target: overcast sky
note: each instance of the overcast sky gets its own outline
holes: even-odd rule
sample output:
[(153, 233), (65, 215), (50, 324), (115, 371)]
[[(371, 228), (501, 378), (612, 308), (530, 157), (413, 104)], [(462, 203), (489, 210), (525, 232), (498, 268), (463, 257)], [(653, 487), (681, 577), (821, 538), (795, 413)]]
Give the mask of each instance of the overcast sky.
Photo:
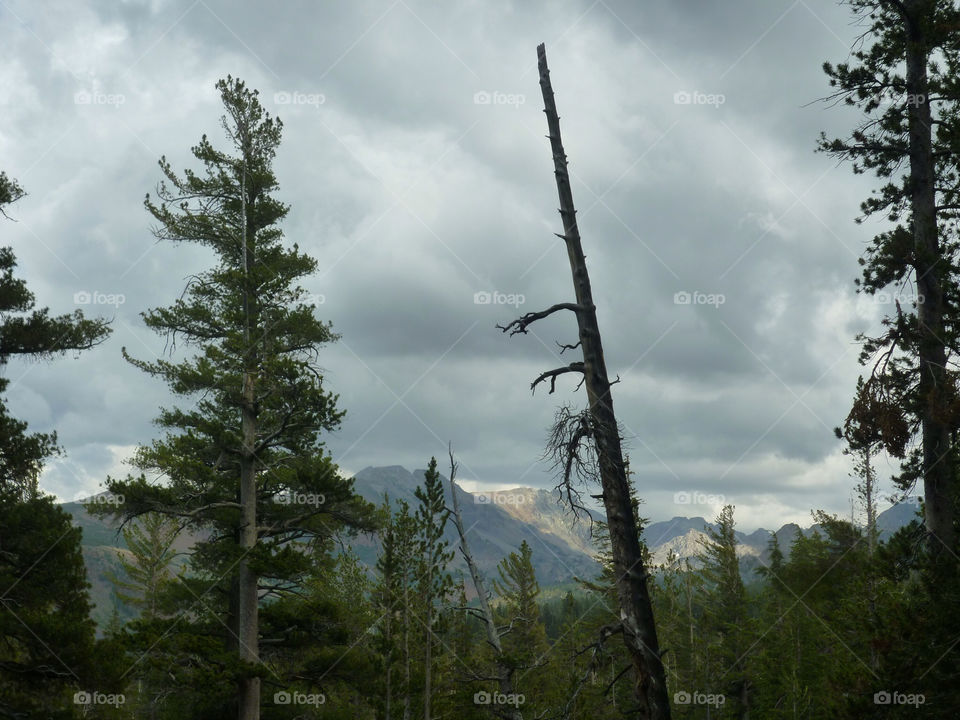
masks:
[[(212, 264), (204, 250), (155, 243), (142, 199), (161, 177), (156, 162), (164, 153), (176, 168), (197, 167), (188, 150), (205, 133), (222, 145), (216, 80), (232, 73), (261, 91), (263, 103), (286, 127), (276, 163), (282, 199), (292, 205), (285, 235), (319, 260), (320, 271), (306, 283), (343, 339), (323, 350), (321, 364), (348, 417), (327, 447), (346, 473), (374, 464), (419, 467), (454, 443), (467, 489), (553, 485), (549, 467), (539, 459), (556, 405), (586, 401), (566, 376), (553, 395), (528, 390), (538, 372), (563, 364), (554, 341), (574, 342), (577, 326), (566, 313), (536, 325), (530, 335), (507, 338), (494, 327), (520, 314), (573, 298), (552, 169), (536, 69), (536, 44), (545, 41), (610, 373), (621, 377), (614, 398), (646, 516), (713, 515), (723, 501), (735, 504), (742, 529), (808, 522), (811, 507), (850, 514), (850, 465), (831, 429), (845, 417), (858, 373), (856, 332), (876, 326), (885, 305), (854, 295), (858, 255), (882, 223), (853, 224), (860, 202), (876, 183), (813, 151), (818, 134), (844, 135), (857, 117), (852, 110), (815, 102), (829, 91), (821, 64), (844, 60), (857, 33), (846, 8), (830, 0), (678, 1), (293, 2), (259, 3), (177, 0), (78, 2), (10, 0), (0, 5), (5, 57), (0, 66), (0, 165), (30, 192), (1, 228), (39, 302), (60, 313), (76, 309), (114, 319), (110, 341), (78, 358), (8, 365), (10, 406), (36, 430), (57, 430), (68, 455), (47, 467), (41, 486), (63, 498), (97, 490), (107, 474), (121, 474), (133, 447), (154, 437), (153, 416), (172, 399), (162, 384), (122, 361), (121, 346), (144, 359), (164, 352), (164, 342), (145, 328), (138, 313), (173, 301), (188, 275)], [(476, 303), (477, 292), (524, 304)]]

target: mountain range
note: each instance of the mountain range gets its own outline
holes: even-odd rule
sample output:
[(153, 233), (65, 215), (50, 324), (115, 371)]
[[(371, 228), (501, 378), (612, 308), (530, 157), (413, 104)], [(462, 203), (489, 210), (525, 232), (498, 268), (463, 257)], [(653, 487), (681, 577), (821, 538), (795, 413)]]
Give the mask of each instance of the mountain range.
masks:
[[(457, 486), (456, 490), (467, 536), (477, 563), (487, 577), (497, 577), (496, 565), (526, 539), (533, 551), (533, 563), (542, 588), (571, 583), (575, 577), (592, 579), (599, 570), (590, 526), (603, 517), (595, 511), (577, 520), (558, 501), (557, 492), (526, 487), (482, 493), (470, 493)], [(113, 609), (112, 586), (107, 576), (120, 571), (119, 556), (129, 552), (115, 523), (90, 515), (82, 504), (73, 501), (62, 506), (83, 530), (83, 552), (95, 607), (94, 616), (100, 626), (108, 620)], [(700, 551), (706, 528), (715, 526), (702, 517), (679, 517), (647, 524), (644, 535), (655, 565), (663, 564), (672, 550), (680, 559), (694, 558)], [(368, 467), (355, 475), (355, 491), (371, 503), (381, 504), (388, 498), (392, 508), (402, 499), (415, 508), (417, 501), (413, 491), (423, 482), (424, 470), (409, 471), (400, 466)], [(737, 531), (738, 553), (744, 577), (752, 577), (754, 568), (767, 561), (771, 531), (760, 529), (748, 534)], [(878, 514), (881, 538), (887, 537), (914, 518), (917, 506), (904, 502)], [(351, 540), (353, 550), (369, 568), (375, 563), (379, 543), (375, 536), (361, 536)], [(816, 530), (788, 523), (775, 532), (785, 554), (798, 533)], [(460, 544), (452, 523), (448, 523), (445, 536), (453, 548)], [(196, 538), (184, 535), (177, 540), (178, 549), (187, 551)], [(452, 569), (467, 574), (465, 564), (458, 551)], [(444, 478), (449, 506), (451, 484)]]

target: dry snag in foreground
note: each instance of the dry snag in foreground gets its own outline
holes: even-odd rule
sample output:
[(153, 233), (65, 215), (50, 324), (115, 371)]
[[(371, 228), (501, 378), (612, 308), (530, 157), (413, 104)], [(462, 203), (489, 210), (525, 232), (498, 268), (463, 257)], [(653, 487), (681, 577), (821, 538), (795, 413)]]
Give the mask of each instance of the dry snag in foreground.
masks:
[(635, 717), (653, 720), (664, 720), (670, 716), (664, 668), (660, 654), (648, 587), (648, 575), (643, 564), (639, 537), (612, 399), (589, 277), (582, 249), (560, 130), (558, 116), (545, 55), (545, 45), (537, 47), (540, 81), (554, 162), (563, 228), (562, 238), (568, 252), (575, 293), (576, 303), (558, 303), (541, 312), (528, 313), (500, 328), (504, 332), (525, 334), (532, 323), (561, 311), (572, 311), (578, 322), (579, 342), (575, 345), (560, 345), (564, 349), (581, 349), (582, 360), (542, 373), (532, 384), (532, 389), (549, 378), (553, 392), (557, 376), (568, 373), (581, 373), (589, 404), (580, 421), (581, 432), (574, 433), (565, 446), (552, 448), (554, 456), (566, 454), (566, 461), (561, 460), (562, 484), (570, 498), (571, 469), (580, 463), (580, 443), (592, 441), (607, 519), (620, 609), (622, 635), (635, 671), (635, 694), (637, 706), (631, 714)]

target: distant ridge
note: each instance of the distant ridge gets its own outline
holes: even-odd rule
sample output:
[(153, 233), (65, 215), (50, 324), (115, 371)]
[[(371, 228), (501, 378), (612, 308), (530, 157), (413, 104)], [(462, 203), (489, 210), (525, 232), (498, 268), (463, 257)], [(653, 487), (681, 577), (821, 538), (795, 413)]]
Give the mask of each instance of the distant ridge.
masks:
[[(571, 513), (560, 503), (554, 491), (524, 487), (471, 494), (458, 486), (457, 491), (470, 546), (480, 567), (487, 577), (496, 577), (496, 565), (526, 539), (533, 551), (533, 563), (542, 588), (571, 582), (574, 577), (589, 579), (599, 572), (589, 518), (575, 523)], [(83, 531), (83, 553), (90, 583), (95, 619), (102, 628), (113, 610), (112, 587), (107, 574), (119, 571), (119, 556), (127, 551), (122, 536), (108, 519), (90, 515), (78, 501), (61, 505)], [(707, 528), (716, 526), (702, 517), (679, 517), (647, 524), (643, 535), (656, 564), (664, 564), (671, 550), (682, 560), (697, 556)], [(399, 465), (365, 468), (355, 474), (355, 492), (374, 504), (381, 504), (388, 495), (392, 506), (403, 499), (413, 508), (417, 502), (414, 491), (422, 482), (425, 470), (410, 471)], [(747, 534), (737, 532), (738, 553), (744, 577), (753, 577), (753, 570), (769, 560), (768, 544), (774, 533), (762, 528)], [(905, 501), (877, 515), (881, 539), (886, 539), (916, 516), (917, 504)], [(360, 536), (352, 546), (362, 562), (372, 569), (377, 557), (378, 539), (373, 536)], [(808, 534), (816, 530), (788, 523), (775, 532), (785, 555), (798, 533)], [(177, 541), (178, 550), (187, 551), (196, 538), (185, 533)], [(450, 522), (445, 537), (455, 549), (459, 542)], [(457, 551), (452, 570), (466, 572), (462, 558)], [(591, 512), (594, 521), (603, 521), (602, 514)], [(449, 481), (444, 478), (449, 505)]]

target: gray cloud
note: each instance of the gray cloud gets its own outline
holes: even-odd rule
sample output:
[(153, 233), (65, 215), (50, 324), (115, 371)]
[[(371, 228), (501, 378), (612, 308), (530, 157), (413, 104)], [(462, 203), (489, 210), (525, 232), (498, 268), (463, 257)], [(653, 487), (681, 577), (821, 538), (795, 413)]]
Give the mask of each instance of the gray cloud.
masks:
[[(856, 257), (877, 226), (856, 227), (851, 220), (873, 183), (813, 152), (817, 133), (846, 133), (852, 112), (809, 103), (828, 92), (820, 63), (842, 59), (854, 34), (844, 8), (828, 3), (552, 3), (286, 3), (274, 6), (156, 0), (137, 3), (12, 3), (8, 28), (9, 61), (0, 72), (0, 145), (6, 169), (31, 192), (3, 228), (38, 299), (58, 312), (73, 310), (78, 291), (124, 295), (123, 305), (87, 307), (114, 319), (114, 338), (78, 360), (9, 365), (11, 406), (38, 430), (57, 428), (69, 456), (48, 468), (42, 483), (62, 496), (94, 488), (134, 445), (155, 437), (151, 419), (170, 399), (162, 385), (122, 362), (122, 345), (141, 358), (164, 352), (164, 343), (144, 328), (138, 313), (173, 300), (188, 275), (211, 261), (205, 250), (156, 244), (141, 199), (160, 179), (155, 161), (164, 153), (179, 168), (192, 164), (188, 149), (205, 133), (220, 139), (215, 81), (229, 73), (244, 78), (286, 125), (276, 165), (283, 199), (292, 205), (285, 234), (319, 260), (320, 271), (305, 284), (344, 339), (324, 351), (320, 361), (349, 415), (327, 446), (347, 471), (384, 463), (418, 467), (452, 440), (463, 462), (463, 477), (484, 486), (549, 485), (552, 476), (538, 458), (554, 409), (561, 402), (583, 402), (564, 378), (554, 395), (528, 392), (536, 373), (564, 362), (554, 342), (574, 339), (573, 318), (553, 317), (527, 336), (505, 338), (494, 325), (573, 296), (564, 251), (552, 233), (561, 229), (535, 67), (535, 44), (546, 41), (610, 370), (623, 378), (615, 396), (641, 495), (651, 518), (710, 513), (711, 508), (675, 506), (674, 493), (693, 489), (735, 501), (745, 526), (805, 519), (811, 506), (847, 512), (852, 481), (830, 429), (844, 418), (858, 369), (852, 335), (876, 323), (880, 307), (854, 299)], [(478, 291), (524, 296), (519, 307), (473, 302)], [(723, 294), (723, 304), (675, 304), (678, 292)]]

